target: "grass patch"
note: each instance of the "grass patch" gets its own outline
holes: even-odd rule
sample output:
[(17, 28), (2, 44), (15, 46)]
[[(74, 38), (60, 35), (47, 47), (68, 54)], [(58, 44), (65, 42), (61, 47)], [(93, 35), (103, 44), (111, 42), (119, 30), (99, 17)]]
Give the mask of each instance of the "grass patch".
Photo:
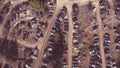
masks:
[(47, 2), (45, 1), (47, 0), (30, 0), (30, 2), (29, 3), (33, 10), (37, 12), (44, 11), (44, 7), (45, 7)]

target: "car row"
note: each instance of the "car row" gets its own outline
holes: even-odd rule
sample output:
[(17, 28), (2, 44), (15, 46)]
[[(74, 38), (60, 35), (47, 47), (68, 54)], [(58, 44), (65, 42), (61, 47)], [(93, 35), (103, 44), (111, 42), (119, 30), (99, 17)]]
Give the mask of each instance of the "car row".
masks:
[(114, 26), (114, 31), (116, 36), (114, 41), (116, 45), (116, 51), (120, 51), (120, 26), (119, 28), (120, 24), (116, 24), (118, 25)]
[(78, 60), (79, 62), (78, 56), (72, 56), (72, 65), (73, 63), (72, 68), (79, 68), (79, 65)]
[[(79, 27), (78, 20), (79, 8), (78, 4), (73, 4), (72, 8), (73, 12), (72, 10), (72, 14), (73, 28), (73, 39), (72, 43), (73, 47), (72, 45), (73, 49), (78, 49), (80, 44), (79, 45), (78, 38), (78, 29)], [(79, 68), (78, 61), (79, 61), (78, 56), (79, 55), (73, 55), (72, 58), (72, 68)]]
[(0, 14), (7, 14), (9, 11), (11, 3), (9, 0), (4, 6), (0, 12)]
[(103, 37), (104, 37), (104, 43), (103, 41), (104, 48), (104, 52), (106, 55), (110, 55), (110, 51), (109, 46), (111, 45), (110, 34), (109, 33), (105, 33)]
[(106, 68), (118, 68), (117, 65), (117, 64), (115, 60), (116, 59), (113, 59), (110, 57), (106, 57)]
[[(38, 53), (38, 48), (36, 47), (32, 49), (30, 48), (26, 48), (24, 51), (24, 55), (26, 60), (22, 60), (25, 62), (24, 67), (27, 68), (31, 68), (33, 61), (37, 59), (38, 55), (39, 51)], [(20, 60), (20, 62), (21, 62), (21, 61)], [(20, 65), (21, 67), (21, 64)]]
[(108, 15), (110, 11), (110, 5), (109, 5), (107, 0), (100, 0), (99, 2), (100, 6), (101, 14), (104, 14), (105, 11)]
[(46, 18), (50, 19), (52, 17), (55, 10), (55, 5), (57, 4), (55, 4), (50, 1), (49, 0), (47, 4), (48, 12), (48, 17)]
[(111, 11), (109, 3), (107, 0), (100, 0), (99, 4), (100, 2), (100, 10), (101, 18), (104, 28), (105, 29), (106, 29), (110, 28), (109, 24), (112, 22), (110, 20), (112, 19), (110, 17)]
[(0, 11), (0, 23), (2, 23), (5, 16), (9, 11), (11, 3), (9, 0)]
[(68, 38), (69, 24), (69, 22), (67, 17), (65, 16), (63, 24), (63, 34), (62, 32), (63, 36), (64, 41), (63, 39), (63, 45), (65, 45), (63, 49), (63, 61), (62, 59), (63, 68), (68, 68), (68, 58), (67, 60), (68, 55), (67, 57), (68, 51), (68, 45), (67, 47), (68, 43), (67, 42), (69, 41)]
[(102, 61), (100, 52), (99, 43), (99, 36), (97, 34), (93, 34), (93, 45), (89, 46), (90, 53), (91, 57), (90, 61), (89, 68), (101, 68), (102, 66)]
[(104, 44), (103, 42), (104, 48), (104, 52), (106, 56), (105, 55), (106, 59), (106, 67), (109, 68), (117, 68), (116, 63), (116, 61), (115, 60), (111, 58), (111, 53), (110, 48), (109, 48), (111, 44), (111, 39), (110, 41), (111, 37), (110, 34), (106, 32), (106, 34), (105, 32), (103, 36), (104, 38)]
[(73, 4), (73, 8), (72, 6), (73, 10), (73, 14), (72, 15), (73, 19), (72, 17), (73, 23), (73, 30), (74, 28), (73, 35), (73, 48), (78, 48), (79, 47), (78, 36), (78, 30), (79, 26), (78, 21), (78, 15), (79, 11), (78, 10), (79, 8), (77, 4)]
[(115, 7), (115, 15), (120, 15), (120, 1), (118, 0), (116, 0), (114, 1), (115, 5), (114, 3)]

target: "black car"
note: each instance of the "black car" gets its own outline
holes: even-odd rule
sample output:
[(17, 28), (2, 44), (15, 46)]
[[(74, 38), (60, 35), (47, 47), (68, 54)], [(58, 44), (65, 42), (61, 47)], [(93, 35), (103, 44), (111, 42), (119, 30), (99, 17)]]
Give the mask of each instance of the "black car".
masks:
[(105, 41), (106, 40), (110, 40), (110, 34), (109, 33), (105, 33), (104, 36)]
[(105, 54), (110, 54), (110, 49), (106, 47), (104, 49)]
[(120, 44), (120, 36), (117, 36), (115, 40), (113, 41), (116, 43)]

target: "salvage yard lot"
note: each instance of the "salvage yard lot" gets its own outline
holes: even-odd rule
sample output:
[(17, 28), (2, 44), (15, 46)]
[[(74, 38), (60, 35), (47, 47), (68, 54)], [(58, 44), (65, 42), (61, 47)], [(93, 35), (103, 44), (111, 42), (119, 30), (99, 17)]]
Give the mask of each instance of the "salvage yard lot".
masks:
[[(11, 0), (9, 1), (5, 0), (5, 2), (0, 4), (4, 4), (0, 8), (0, 31), (1, 29), (0, 38), (1, 36), (0, 43), (0, 59), (2, 59), (0, 62), (0, 67), (4, 67), (8, 68), (9, 67), (16, 68), (20, 67), (21, 68), (119, 68), (120, 58), (120, 22), (120, 1), (118, 0), (67, 0), (61, 1), (63, 0), (40, 0), (45, 2), (41, 3), (36, 2), (36, 4), (32, 3), (32, 7), (29, 0), (21, 0), (17, 1), (15, 0)], [(14, 45), (11, 44), (15, 41)]]

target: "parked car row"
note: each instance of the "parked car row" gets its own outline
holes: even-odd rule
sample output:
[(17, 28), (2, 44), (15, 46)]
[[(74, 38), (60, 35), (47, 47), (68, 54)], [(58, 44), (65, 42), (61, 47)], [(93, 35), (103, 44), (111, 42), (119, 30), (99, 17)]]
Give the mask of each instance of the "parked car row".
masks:
[[(72, 60), (72, 67), (75, 68), (81, 68), (81, 66), (86, 66), (85, 62), (86, 63), (87, 63), (86, 60), (87, 62), (86, 58), (87, 59), (89, 54), (88, 51), (88, 47), (86, 47), (87, 44), (86, 41), (84, 45), (83, 39), (85, 39), (83, 38), (88, 39), (86, 36), (86, 33), (84, 33), (84, 29), (81, 29), (80, 25), (81, 25), (79, 21), (79, 15), (80, 17), (79, 12), (80, 6), (77, 5), (79, 4), (73, 4), (72, 9), (73, 7), (73, 11), (71, 12), (73, 12), (72, 16), (73, 24), (73, 45), (74, 55), (71, 57), (73, 57)], [(97, 30), (98, 26), (95, 20), (93, 24), (92, 22), (92, 26), (93, 30)], [(81, 49), (81, 45), (83, 45), (82, 47)], [(94, 40), (95, 42), (97, 41), (95, 40)], [(83, 35), (84, 37), (82, 37)], [(85, 45), (85, 48), (84, 47)]]
[(62, 31), (63, 39), (63, 43), (61, 44), (65, 45), (63, 49), (63, 56), (62, 63), (63, 67), (62, 65), (63, 68), (68, 68), (68, 58), (67, 60), (68, 55), (67, 57), (68, 51), (67, 53), (68, 49), (68, 46), (67, 48), (68, 42), (67, 44), (68, 40), (68, 36), (69, 26), (69, 22), (67, 17), (65, 17), (63, 23), (63, 33)]
[(120, 34), (120, 26), (119, 28), (120, 24), (119, 22), (115, 27), (114, 25), (114, 31), (116, 34)]
[[(26, 60), (22, 60), (25, 61), (24, 67), (27, 68), (31, 68), (33, 61), (37, 59), (38, 55), (39, 51), (38, 53), (38, 48), (36, 46), (35, 48), (31, 49), (33, 48), (26, 48), (24, 51), (24, 55)], [(20, 62), (21, 62), (21, 61), (20, 60)], [(21, 64), (20, 65), (21, 67)]]
[(7, 14), (10, 8), (11, 2), (9, 0), (5, 5), (0, 12), (0, 14)]
[(9, 0), (0, 11), (0, 23), (2, 23), (5, 16), (9, 11), (11, 3)]
[(11, 15), (12, 21), (13, 24), (18, 22), (15, 21), (21, 20), (19, 19), (24, 19), (24, 18), (28, 16), (26, 15), (30, 16), (34, 16), (33, 17), (35, 16), (33, 15), (31, 10), (29, 10), (29, 8), (28, 1), (24, 2), (15, 6), (12, 10), (11, 14), (13, 15)]
[(72, 18), (73, 16), (72, 21), (73, 19), (73, 30), (74, 28), (73, 35), (73, 48), (79, 48), (78, 35), (78, 31), (79, 27), (78, 18), (79, 8), (77, 4), (73, 4), (72, 8), (73, 10)]
[(63, 58), (61, 64), (62, 62), (62, 67), (64, 68), (68, 68), (68, 64), (67, 53), (68, 55), (67, 51), (68, 49), (66, 45), (65, 44), (63, 51)]
[(116, 15), (120, 15), (120, 1), (118, 0), (116, 0), (114, 1), (115, 5), (115, 13)]
[(30, 48), (25, 48), (24, 53), (25, 58), (37, 59), (38, 53), (38, 48), (36, 46), (34, 49)]
[(119, 28), (120, 24), (120, 23), (118, 24), (115, 26), (114, 25), (114, 30), (116, 37), (114, 41), (116, 45), (116, 50), (119, 51), (120, 51), (120, 26)]
[(110, 6), (108, 2), (109, 1), (101, 0), (99, 2), (100, 6), (101, 14), (104, 14), (106, 12), (108, 15), (110, 11)]
[(55, 9), (55, 5), (57, 4), (55, 4), (50, 1), (47, 3), (48, 11), (48, 19), (49, 19), (53, 16)]
[(115, 59), (110, 58), (112, 57), (107, 57), (106, 60), (106, 68), (118, 68), (117, 65), (116, 61), (115, 60)]
[(114, 58), (113, 60), (111, 57), (110, 48), (109, 47), (111, 43), (110, 38), (111, 40), (111, 38), (109, 33), (104, 33), (104, 37), (103, 35), (104, 39), (104, 44), (103, 42), (104, 46), (104, 52), (106, 56), (106, 67), (109, 68), (117, 68), (116, 62)]
[(63, 25), (64, 31), (62, 32), (68, 33), (69, 29), (69, 22), (67, 18), (64, 19), (64, 24)]
[(91, 57), (90, 61), (89, 68), (101, 68), (102, 67), (102, 63), (100, 51), (99, 44), (99, 36), (97, 34), (93, 34), (93, 46), (92, 44), (89, 48)]
[(111, 38), (109, 33), (104, 33), (103, 38), (104, 36), (104, 44), (103, 42), (104, 48), (104, 52), (106, 56), (106, 67), (109, 68), (117, 68), (115, 60), (110, 57), (110, 55), (111, 55), (109, 46), (111, 45), (111, 41), (110, 40)]
[(79, 65), (78, 60), (79, 62), (78, 56), (72, 56), (72, 65), (73, 63), (72, 68), (79, 68), (79, 66), (78, 63)]
[[(86, 36), (86, 33), (84, 33), (84, 29), (80, 29), (81, 27), (80, 26), (81, 24), (79, 22), (79, 18), (77, 18), (81, 15), (79, 15), (79, 11), (80, 7), (76, 4), (73, 4), (73, 8), (72, 6), (73, 10), (73, 12), (72, 17), (73, 15), (72, 21), (73, 19), (73, 30), (74, 28), (73, 35), (73, 47), (76, 53), (74, 53), (78, 55), (74, 55), (72, 59), (73, 59), (73, 68), (80, 68), (82, 64), (83, 67), (84, 65), (85, 64), (87, 60), (84, 59), (88, 58), (88, 54), (89, 56), (88, 52), (88, 48), (86, 46), (84, 50), (80, 50), (84, 48), (84, 46), (88, 45), (83, 43), (85, 42), (82, 42), (84, 38), (87, 38), (88, 39)], [(98, 26), (95, 20), (94, 20), (92, 24), (91, 22), (93, 30), (97, 30)], [(80, 46), (82, 43), (83, 47), (81, 49)], [(95, 38), (94, 42), (98, 41), (96, 39), (98, 38)], [(84, 36), (86, 37), (82, 37), (83, 36)], [(96, 43), (95, 45), (97, 45)]]
[(111, 11), (109, 3), (107, 0), (100, 0), (99, 4), (100, 2), (100, 10), (101, 18), (104, 28), (104, 29), (108, 29), (110, 27), (109, 24), (110, 22), (111, 24), (110, 20), (111, 18), (110, 17)]
[(110, 51), (109, 47), (111, 43), (110, 38), (110, 34), (109, 33), (105, 33), (104, 36), (104, 42), (103, 43), (104, 47), (104, 51), (106, 55), (110, 55)]

